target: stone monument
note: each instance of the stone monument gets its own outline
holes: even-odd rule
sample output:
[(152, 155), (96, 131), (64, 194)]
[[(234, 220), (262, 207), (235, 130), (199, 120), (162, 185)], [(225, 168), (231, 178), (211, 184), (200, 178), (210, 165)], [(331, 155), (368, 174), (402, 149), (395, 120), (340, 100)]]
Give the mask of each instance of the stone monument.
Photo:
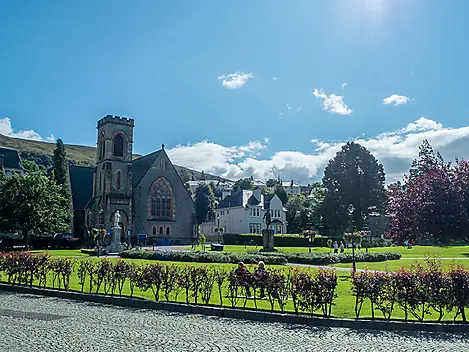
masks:
[(120, 241), (122, 232), (122, 228), (119, 225), (120, 220), (121, 216), (118, 210), (117, 210), (114, 216), (114, 222), (112, 230), (111, 245), (106, 248), (106, 253), (110, 254), (111, 253), (120, 253), (123, 249), (123, 247)]
[(266, 228), (262, 230), (263, 249), (260, 250), (263, 252), (267, 252), (276, 251), (274, 248), (274, 232), (271, 228), (270, 230), (271, 218), (270, 211), (267, 211), (264, 216), (263, 219), (265, 220)]

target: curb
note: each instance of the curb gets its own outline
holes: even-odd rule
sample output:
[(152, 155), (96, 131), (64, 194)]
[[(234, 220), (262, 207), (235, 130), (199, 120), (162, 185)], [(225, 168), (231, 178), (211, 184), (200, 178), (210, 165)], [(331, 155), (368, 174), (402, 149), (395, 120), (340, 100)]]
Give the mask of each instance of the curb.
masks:
[(135, 298), (90, 294), (71, 291), (63, 291), (33, 287), (20, 286), (16, 286), (0, 283), (0, 291), (27, 294), (31, 294), (68, 299), (72, 300), (143, 309), (165, 310), (165, 311), (240, 319), (253, 321), (283, 323), (305, 325), (313, 327), (338, 327), (356, 329), (383, 330), (400, 331), (419, 331), (445, 333), (467, 333), (469, 330), (469, 325), (465, 324), (445, 323), (429, 323), (394, 321), (372, 320), (361, 320), (330, 318), (290, 314), (286, 313), (257, 311), (246, 309), (239, 309), (222, 307), (206, 306), (168, 302), (158, 302)]

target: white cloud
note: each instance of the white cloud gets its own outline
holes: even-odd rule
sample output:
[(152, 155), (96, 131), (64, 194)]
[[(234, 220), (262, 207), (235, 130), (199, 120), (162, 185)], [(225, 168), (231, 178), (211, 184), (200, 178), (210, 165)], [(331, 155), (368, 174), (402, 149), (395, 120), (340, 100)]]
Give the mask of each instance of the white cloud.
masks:
[(238, 89), (244, 86), (246, 82), (250, 79), (254, 77), (254, 73), (246, 73), (237, 71), (237, 72), (229, 74), (224, 74), (218, 77), (218, 80), (222, 80), (222, 86), (231, 89)]
[(264, 143), (268, 144), (270, 141), (271, 140), (267, 137), (264, 137)]
[(277, 77), (273, 77), (274, 82), (275, 81), (278, 81), (280, 79)]
[[(262, 157), (267, 142), (262, 143), (258, 141), (251, 142), (243, 146), (225, 146), (205, 141), (190, 145), (171, 148), (168, 152), (174, 163), (232, 179), (252, 176), (257, 179), (265, 180), (270, 178), (279, 176), (283, 179), (307, 184), (322, 178), (324, 168), (328, 162), (344, 144), (345, 141), (328, 142), (314, 139), (310, 141), (316, 145), (313, 153), (304, 153), (297, 151), (279, 151), (268, 157)], [(368, 138), (361, 137), (354, 140), (364, 146), (384, 165), (387, 177), (387, 182), (392, 182), (402, 178), (403, 174), (408, 172), (412, 160), (418, 156), (419, 146), (424, 139), (428, 139), (435, 151), (440, 152), (448, 161), (456, 157), (469, 159), (469, 126), (458, 128), (447, 128), (438, 122), (422, 117), (402, 128), (395, 131), (382, 133), (376, 137)]]
[(297, 112), (301, 111), (302, 109), (301, 105), (298, 109), (297, 107)]
[(292, 110), (292, 107), (288, 104), (286, 104), (286, 107), (288, 110)]
[(348, 83), (346, 82), (344, 82), (341, 87), (341, 91), (342, 90), (346, 87)]
[(343, 100), (343, 96), (338, 96), (334, 94), (327, 95), (323, 89), (314, 89), (313, 94), (315, 96), (321, 100), (323, 107), (323, 109), (332, 113), (336, 113), (342, 115), (350, 115), (353, 111), (345, 104)]
[(5, 118), (0, 119), (0, 134), (10, 137), (17, 138), (33, 140), (51, 142), (55, 142), (56, 138), (52, 134), (46, 138), (42, 138), (38, 133), (33, 130), (26, 130), (14, 131), (11, 124), (11, 119), (7, 117), (3, 117)]
[(396, 94), (392, 94), (392, 95), (388, 97), (383, 99), (383, 103), (386, 105), (392, 104), (396, 107), (402, 104), (406, 104), (407, 102), (412, 100), (412, 99), (406, 96)]

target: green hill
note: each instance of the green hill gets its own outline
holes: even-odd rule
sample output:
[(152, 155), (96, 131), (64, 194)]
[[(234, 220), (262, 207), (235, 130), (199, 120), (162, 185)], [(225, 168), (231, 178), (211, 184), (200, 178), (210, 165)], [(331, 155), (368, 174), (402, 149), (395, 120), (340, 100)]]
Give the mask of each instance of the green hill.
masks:
[[(47, 169), (52, 166), (52, 154), (56, 144), (52, 143), (14, 138), (0, 134), (0, 146), (8, 148), (19, 150), (22, 159), (36, 162), (38, 165)], [(65, 148), (67, 156), (71, 163), (75, 165), (88, 166), (94, 166), (96, 158), (96, 147), (86, 146), (65, 144)], [(175, 165), (176, 169), (183, 179), (188, 178), (195, 180), (200, 180), (202, 176), (200, 172), (183, 167)], [(207, 179), (219, 179), (219, 177), (207, 174), (203, 175)], [(138, 154), (134, 154), (133, 159), (140, 157)]]

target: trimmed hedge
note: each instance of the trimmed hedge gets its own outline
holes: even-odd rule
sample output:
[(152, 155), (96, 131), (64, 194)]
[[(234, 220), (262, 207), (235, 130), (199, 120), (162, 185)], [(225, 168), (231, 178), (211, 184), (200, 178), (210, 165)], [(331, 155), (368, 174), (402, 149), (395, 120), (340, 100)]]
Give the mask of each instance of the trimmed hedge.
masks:
[(94, 249), (81, 249), (81, 253), (86, 254), (92, 256), (96, 256), (97, 254), (96, 250)]
[[(337, 254), (327, 253), (272, 252), (254, 253), (209, 252), (195, 251), (146, 251), (129, 250), (121, 252), (120, 257), (125, 258), (146, 259), (153, 260), (170, 261), (193, 262), (216, 263), (236, 263), (240, 262), (249, 263), (257, 263), (262, 260), (267, 264), (273, 264), (284, 265), (288, 263), (319, 265), (326, 265), (336, 263), (352, 263), (352, 255), (348, 253)], [(389, 260), (398, 260), (402, 257), (400, 253), (390, 253), (386, 252), (380, 253), (374, 253), (358, 252), (355, 256), (356, 262), (377, 262)]]
[[(224, 234), (223, 237), (225, 245), (250, 245), (251, 242), (259, 246), (262, 246), (262, 235), (258, 234)], [(291, 234), (280, 234), (278, 235), (274, 235), (275, 239), (275, 247), (309, 247), (309, 240), (303, 236)], [(327, 240), (330, 238), (324, 237), (317, 237), (313, 243), (312, 243), (311, 247), (327, 247)]]
[(263, 261), (267, 264), (271, 264), (284, 265), (288, 262), (286, 258), (282, 256), (267, 256), (264, 254), (246, 254), (242, 253), (220, 252), (185, 251), (157, 251), (127, 250), (120, 253), (121, 258), (147, 259), (150, 260), (172, 261), (191, 262), (216, 263), (237, 263), (242, 262), (249, 264), (258, 263), (259, 261)]
[[(263, 252), (263, 256), (280, 256), (285, 258), (290, 263), (317, 265), (326, 265), (336, 263), (352, 263), (352, 254), (350, 253), (335, 254), (331, 253), (311, 253), (289, 252)], [(389, 260), (398, 260), (401, 258), (401, 254), (392, 252), (374, 253), (359, 252), (355, 254), (355, 262), (379, 262)]]

